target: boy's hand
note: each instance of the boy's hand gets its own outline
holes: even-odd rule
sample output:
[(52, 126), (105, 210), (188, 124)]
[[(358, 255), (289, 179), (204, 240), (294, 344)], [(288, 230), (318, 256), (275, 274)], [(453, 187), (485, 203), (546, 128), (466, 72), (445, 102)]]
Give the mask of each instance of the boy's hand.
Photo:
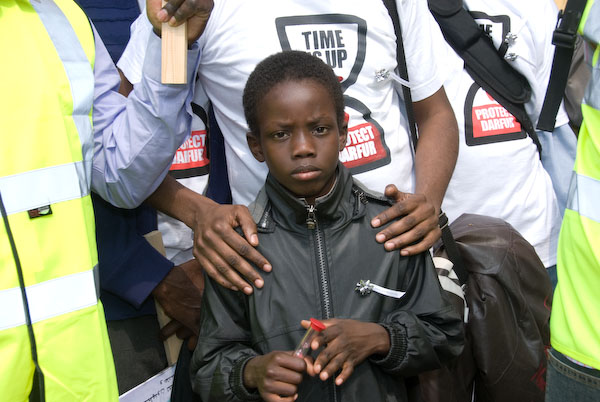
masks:
[[(194, 255), (211, 278), (223, 286), (235, 290), (243, 290), (244, 293), (249, 294), (253, 292), (252, 286), (239, 276), (242, 275), (251, 283), (260, 289), (263, 285), (264, 281), (248, 261), (252, 262), (267, 272), (271, 271), (271, 266), (268, 262), (255, 248), (258, 244), (258, 238), (256, 232), (256, 226), (247, 208), (240, 205), (223, 205), (212, 202), (199, 211), (195, 226), (191, 226), (194, 231)], [(239, 226), (243, 229), (244, 237), (233, 229)]]
[(244, 385), (249, 389), (258, 389), (261, 396), (266, 402), (279, 401), (294, 401), (297, 397), (297, 386), (301, 383), (306, 366), (305, 361), (301, 358), (293, 356), (290, 352), (276, 351), (250, 359), (244, 368), (243, 377)]
[[(348, 379), (353, 372), (355, 366), (361, 363), (368, 357), (375, 354), (386, 355), (389, 351), (390, 345), (389, 336), (386, 330), (378, 324), (346, 319), (331, 319), (322, 321), (327, 328), (318, 334), (311, 343), (312, 351), (324, 346), (312, 365), (308, 364), (307, 371), (311, 376), (318, 375), (321, 380), (325, 381), (341, 369), (341, 373), (336, 377), (335, 382), (338, 386)], [(301, 323), (304, 328), (310, 327), (310, 321), (303, 320)]]
[(394, 205), (373, 219), (371, 225), (376, 228), (396, 219), (398, 219), (376, 235), (376, 240), (380, 243), (384, 243), (385, 250), (389, 251), (400, 249), (403, 256), (414, 255), (427, 250), (441, 237), (441, 231), (438, 225), (438, 215), (434, 206), (423, 194), (410, 194), (399, 191), (395, 185), (387, 185), (384, 194), (395, 201)]

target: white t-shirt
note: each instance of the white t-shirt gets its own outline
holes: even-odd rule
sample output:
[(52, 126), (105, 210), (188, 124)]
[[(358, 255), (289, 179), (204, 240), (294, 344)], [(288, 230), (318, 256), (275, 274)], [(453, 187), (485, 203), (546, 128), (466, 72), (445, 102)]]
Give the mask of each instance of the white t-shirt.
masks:
[[(369, 2), (354, 0), (308, 0), (297, 2), (278, 0), (215, 0), (214, 7), (205, 31), (199, 40), (201, 48), (197, 89), (203, 89), (213, 104), (217, 121), (224, 135), (229, 178), (234, 203), (245, 204), (252, 202), (265, 181), (267, 166), (256, 161), (249, 151), (245, 136), (247, 129), (242, 106), (242, 94), (247, 78), (258, 62), (270, 55), (287, 49), (304, 50), (317, 55), (334, 68), (337, 75), (341, 77), (347, 104), (346, 112), (350, 115), (348, 145), (340, 156), (358, 179), (373, 189), (382, 192), (387, 184), (394, 183), (403, 191), (414, 191), (413, 162), (407, 127), (400, 98), (391, 77), (378, 82), (377, 71), (393, 71), (396, 67), (395, 37), (392, 22), (382, 1)], [(441, 88), (444, 79), (435, 61), (430, 35), (436, 28), (425, 1), (398, 0), (413, 99), (419, 101), (431, 95)], [(128, 52), (142, 51), (145, 38), (134, 31), (123, 60), (129, 59)]]
[[(518, 230), (533, 245), (546, 268), (555, 264), (560, 218), (551, 179), (541, 164), (536, 146), (510, 114), (477, 85), (463, 68), (463, 61), (447, 44), (441, 52), (446, 52), (446, 65), (449, 71), (445, 89), (456, 115), (460, 134), (459, 157), (442, 206), (451, 222), (463, 213), (474, 213), (502, 218)], [(513, 53), (518, 57), (511, 63), (531, 82), (532, 96), (526, 107), (535, 125), (542, 106), (551, 66), (554, 48), (551, 44), (556, 8), (553, 2), (545, 0), (468, 0), (464, 3), (491, 37), (498, 48), (508, 32), (516, 34), (516, 39), (508, 48), (507, 53)], [(566, 114), (562, 108), (557, 119), (557, 126), (569, 123)]]
[[(207, 157), (208, 141), (206, 125), (206, 117), (208, 100), (201, 88), (196, 88), (192, 107), (193, 111), (191, 133), (175, 154), (169, 174), (176, 178), (181, 184), (201, 194), (205, 191), (208, 180), (209, 161)], [(180, 221), (158, 212), (158, 229), (162, 235), (167, 258), (177, 265), (181, 264), (194, 258), (192, 253), (193, 247), (193, 231)], [(152, 28), (144, 13), (132, 24), (131, 31), (135, 36), (135, 43), (130, 42), (117, 64), (129, 81), (134, 85), (140, 81), (146, 41), (152, 32)]]

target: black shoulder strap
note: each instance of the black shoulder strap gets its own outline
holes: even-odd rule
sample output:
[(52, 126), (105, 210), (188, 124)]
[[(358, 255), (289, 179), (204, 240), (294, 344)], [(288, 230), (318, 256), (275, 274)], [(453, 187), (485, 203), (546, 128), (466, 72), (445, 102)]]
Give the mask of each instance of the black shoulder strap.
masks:
[(525, 109), (525, 104), (531, 98), (531, 88), (526, 78), (509, 64), (495, 47), (490, 37), (483, 32), (468, 11), (463, 6), (463, 0), (428, 0), (429, 9), (437, 22), (447, 42), (464, 61), (466, 70), (475, 82), (487, 92), (518, 120), (537, 147), (541, 158), (541, 145), (537, 136), (534, 126)]
[(555, 46), (555, 49), (551, 73), (544, 101), (537, 126), (538, 129), (546, 131), (553, 131), (555, 125), (557, 112), (564, 95), (576, 42), (577, 30), (586, 4), (586, 0), (568, 0), (564, 11), (559, 11), (557, 25), (553, 34), (553, 38), (552, 42)]
[[(461, 284), (466, 284), (468, 273), (448, 224), (448, 219), (443, 211), (439, 218), (439, 223), (442, 233), (442, 241), (446, 249), (448, 257), (453, 264), (453, 268), (457, 275)], [(408, 81), (408, 73), (403, 44), (402, 33), (395, 0), (382, 0), (385, 5), (392, 20), (397, 40), (397, 51), (396, 55), (399, 73), (401, 78)], [(412, 103), (412, 99), (410, 89), (406, 85), (402, 85), (406, 111), (410, 129), (413, 147), (416, 152), (418, 138)]]
[[(402, 37), (402, 31), (395, 0), (383, 0), (383, 1), (392, 20), (394, 28), (397, 38), (396, 42), (397, 46), (396, 52), (398, 68), (398, 72), (401, 78), (409, 83), (408, 73)], [(415, 152), (418, 140), (418, 134), (415, 120), (411, 94), (410, 89), (406, 85), (402, 85), (402, 89), (409, 126), (413, 148)]]

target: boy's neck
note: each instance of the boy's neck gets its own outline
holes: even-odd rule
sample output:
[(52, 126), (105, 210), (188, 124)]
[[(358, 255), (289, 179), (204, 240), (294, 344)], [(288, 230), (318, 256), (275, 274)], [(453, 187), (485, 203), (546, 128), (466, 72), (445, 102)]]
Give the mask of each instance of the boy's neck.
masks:
[(334, 177), (334, 180), (328, 192), (325, 194), (321, 196), (317, 197), (312, 197), (298, 196), (297, 198), (304, 201), (307, 205), (311, 206), (315, 205), (317, 200), (324, 198), (331, 194), (336, 186), (338, 180), (337, 169), (336, 169)]

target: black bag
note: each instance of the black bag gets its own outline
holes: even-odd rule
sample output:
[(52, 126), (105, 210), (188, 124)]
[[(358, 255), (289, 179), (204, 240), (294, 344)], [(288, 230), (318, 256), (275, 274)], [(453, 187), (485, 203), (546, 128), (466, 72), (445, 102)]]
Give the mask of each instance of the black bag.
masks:
[[(465, 325), (466, 342), (464, 352), (447, 367), (419, 375), (422, 400), (429, 402), (512, 401), (543, 402), (545, 389), (546, 351), (549, 346), (549, 322), (552, 293), (550, 280), (543, 264), (530, 244), (509, 224), (498, 218), (472, 214), (463, 214), (450, 225), (456, 246), (464, 262), (468, 275), (465, 287), (465, 296), (468, 309), (468, 320)], [(434, 248), (434, 256), (447, 257), (445, 245), (440, 242)], [(464, 312), (461, 299), (455, 298), (458, 311)]]

